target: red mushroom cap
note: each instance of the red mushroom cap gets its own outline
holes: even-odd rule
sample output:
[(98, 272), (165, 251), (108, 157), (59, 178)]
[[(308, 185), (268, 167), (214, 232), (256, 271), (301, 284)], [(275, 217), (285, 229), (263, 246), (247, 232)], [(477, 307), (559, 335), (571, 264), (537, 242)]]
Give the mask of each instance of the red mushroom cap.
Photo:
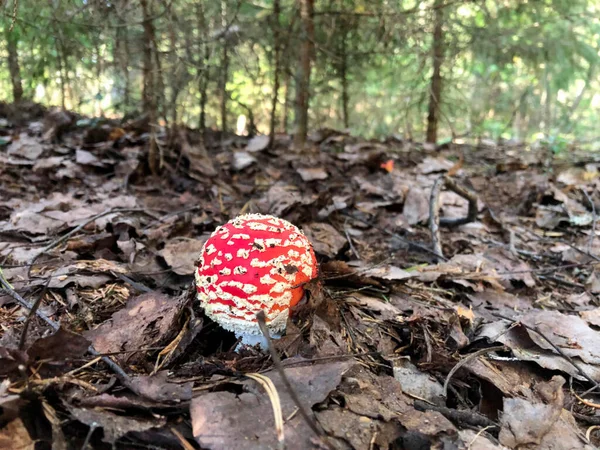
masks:
[(303, 284), (317, 277), (317, 263), (312, 246), (301, 230), (287, 221), (272, 216), (257, 214), (249, 214), (240, 216), (217, 228), (203, 247), (195, 277), (198, 297), (207, 315), (226, 329), (240, 335), (257, 335), (261, 333), (255, 316), (261, 309), (265, 312), (267, 326), (272, 333), (281, 333), (285, 328), (290, 309), (302, 299), (304, 292)]

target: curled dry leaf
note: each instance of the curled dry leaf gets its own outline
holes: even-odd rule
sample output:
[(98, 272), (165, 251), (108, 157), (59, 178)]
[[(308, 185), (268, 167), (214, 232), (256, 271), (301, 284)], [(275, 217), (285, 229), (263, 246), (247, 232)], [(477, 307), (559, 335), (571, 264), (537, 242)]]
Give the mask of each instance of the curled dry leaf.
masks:
[(126, 307), (113, 314), (111, 318), (101, 324), (97, 328), (85, 332), (84, 336), (91, 340), (96, 350), (101, 353), (124, 352), (114, 357), (121, 363), (134, 362), (143, 359), (145, 352), (139, 352), (140, 348), (157, 347), (177, 331), (176, 321), (185, 301), (185, 296), (174, 298), (155, 292), (151, 292), (133, 298), (129, 300)]

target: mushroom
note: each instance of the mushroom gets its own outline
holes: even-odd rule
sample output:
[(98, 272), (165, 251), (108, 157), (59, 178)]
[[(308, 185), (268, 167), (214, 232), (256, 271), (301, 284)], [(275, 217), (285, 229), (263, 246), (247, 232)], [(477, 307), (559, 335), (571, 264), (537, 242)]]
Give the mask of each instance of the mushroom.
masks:
[(304, 284), (317, 277), (317, 263), (311, 244), (302, 231), (288, 221), (273, 216), (258, 214), (246, 214), (235, 218), (224, 225), (217, 228), (203, 246), (195, 275), (197, 295), (207, 316), (219, 324), (222, 328), (234, 332), (244, 345), (259, 345), (266, 349), (266, 341), (260, 330), (256, 315), (259, 311), (264, 311), (270, 336), (278, 339), (284, 333), (291, 308), (300, 302), (304, 295)]

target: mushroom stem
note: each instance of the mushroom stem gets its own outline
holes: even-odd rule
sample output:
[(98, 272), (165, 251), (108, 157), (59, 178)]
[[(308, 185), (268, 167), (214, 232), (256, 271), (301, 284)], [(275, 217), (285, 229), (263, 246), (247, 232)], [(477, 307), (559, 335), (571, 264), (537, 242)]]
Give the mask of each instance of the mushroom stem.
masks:
[[(235, 350), (238, 351), (244, 346), (249, 346), (253, 347), (258, 345), (260, 349), (264, 350), (268, 350), (268, 343), (266, 338), (264, 335), (242, 333), (236, 334), (236, 338), (241, 339)], [(274, 333), (270, 335), (272, 339), (278, 339), (283, 336), (279, 333)]]

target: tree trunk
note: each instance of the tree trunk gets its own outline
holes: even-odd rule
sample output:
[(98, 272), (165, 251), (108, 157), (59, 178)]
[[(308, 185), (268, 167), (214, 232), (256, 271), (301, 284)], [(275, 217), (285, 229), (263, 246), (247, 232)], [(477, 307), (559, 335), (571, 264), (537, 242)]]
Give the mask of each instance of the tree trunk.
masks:
[(290, 95), (291, 75), (290, 71), (287, 66), (284, 70), (285, 75), (284, 88), (284, 102), (281, 121), (281, 133), (287, 133), (288, 125), (288, 121), (290, 105)]
[(128, 62), (130, 59), (130, 55), (128, 39), (124, 25), (124, 21), (119, 15), (118, 19), (118, 23), (120, 26), (116, 28), (114, 59), (117, 64), (123, 78), (124, 85), (123, 88), (123, 98), (121, 102), (121, 106), (125, 112), (128, 112), (130, 104), (130, 93), (131, 89), (130, 84), (130, 78), (128, 68)]
[(299, 149), (303, 148), (305, 144), (308, 130), (308, 118), (309, 96), (311, 65), (314, 48), (314, 0), (300, 0), (301, 38), (300, 58), (298, 68), (296, 83), (296, 90), (295, 119), (296, 123), (294, 141), (294, 146)]
[(206, 38), (209, 34), (203, 0), (197, 3), (197, 8), (196, 12), (197, 18), (198, 40), (199, 38), (197, 66), (198, 74), (198, 87), (200, 95), (200, 103), (199, 130), (204, 138), (206, 127), (206, 114), (207, 92), (209, 76), (209, 68), (210, 48), (205, 41)]
[(151, 4), (151, 0), (140, 0), (143, 16), (144, 43), (143, 50), (143, 91), (142, 96), (144, 112), (148, 114), (149, 119), (150, 135), (148, 159), (148, 164), (150, 169), (153, 174), (158, 174), (160, 167), (160, 160), (159, 151), (155, 137), (155, 127), (157, 119), (157, 114), (156, 97), (153, 62), (152, 58), (154, 37), (154, 28), (152, 23)]
[(6, 30), (7, 49), (8, 53), (8, 65), (12, 86), (13, 100), (16, 103), (22, 100), (23, 94), (22, 82), (19, 62), (18, 53), (18, 37), (15, 30), (11, 31)]
[(347, 74), (348, 66), (347, 43), (347, 36), (348, 32), (346, 28), (346, 24), (344, 24), (340, 50), (340, 62), (339, 73), (342, 89), (342, 108), (344, 128), (349, 129), (349, 110), (348, 112), (349, 95)]
[(433, 42), (433, 72), (430, 87), (430, 93), (427, 122), (427, 128), (426, 141), (430, 143), (436, 143), (438, 127), (440, 108), (442, 89), (441, 67), (444, 59), (444, 50), (443, 23), (444, 19), (443, 0), (435, 0), (434, 5), (434, 19)]
[(61, 102), (61, 106), (62, 110), (66, 110), (66, 101), (65, 72), (66, 70), (63, 63), (62, 54), (60, 47), (58, 43), (58, 40), (55, 36), (55, 47), (57, 54), (57, 60), (59, 68), (60, 82)]
[(223, 29), (223, 45), (220, 70), (222, 75), (219, 79), (219, 88), (221, 104), (220, 105), (221, 127), (222, 137), (224, 137), (227, 130), (227, 102), (228, 98), (227, 87), (229, 64), (229, 39), (227, 31), (226, 33), (227, 21), (227, 6), (225, 0), (221, 0), (221, 25)]
[(269, 147), (273, 146), (275, 136), (276, 120), (276, 112), (278, 100), (278, 95), (280, 84), (280, 64), (281, 54), (280, 31), (280, 14), (281, 10), (280, 5), (280, 0), (274, 0), (273, 5), (272, 23), (273, 31), (273, 41), (274, 45), (273, 60), (273, 64), (272, 62), (274, 72), (273, 85), (273, 91), (269, 129)]
[(226, 37), (223, 43), (221, 63), (221, 76), (219, 79), (220, 105), (221, 130), (224, 136), (227, 130), (227, 101), (228, 99), (227, 86), (229, 63), (229, 45)]

